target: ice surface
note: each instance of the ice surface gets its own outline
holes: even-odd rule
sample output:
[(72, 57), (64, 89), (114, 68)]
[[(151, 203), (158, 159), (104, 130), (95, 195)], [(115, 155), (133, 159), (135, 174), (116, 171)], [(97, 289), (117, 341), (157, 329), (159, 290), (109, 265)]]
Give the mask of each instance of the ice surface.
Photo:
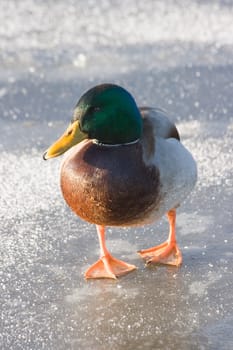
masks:
[[(94, 0), (65, 1), (1, 0), (0, 5), (0, 186), (1, 201), (0, 210), (0, 313), (0, 349), (7, 350), (32, 349), (83, 350), (177, 349), (220, 349), (233, 349), (233, 269), (232, 265), (233, 251), (232, 229), (233, 157), (233, 7), (231, 1), (128, 1)], [(180, 269), (163, 267), (146, 268), (135, 251), (159, 243), (167, 237), (168, 226), (165, 219), (151, 226), (140, 228), (108, 229), (107, 246), (118, 257), (137, 265), (138, 270), (115, 281), (84, 281), (82, 272), (98, 258), (98, 244), (94, 226), (79, 220), (66, 206), (59, 190), (59, 173), (60, 159), (43, 162), (42, 153), (63, 131), (69, 121), (73, 107), (85, 89), (105, 81), (118, 83), (131, 90), (139, 105), (158, 106), (167, 109), (177, 124), (183, 142), (197, 160), (199, 175), (198, 183), (193, 193), (179, 209), (177, 222), (178, 240), (184, 256), (184, 264)]]

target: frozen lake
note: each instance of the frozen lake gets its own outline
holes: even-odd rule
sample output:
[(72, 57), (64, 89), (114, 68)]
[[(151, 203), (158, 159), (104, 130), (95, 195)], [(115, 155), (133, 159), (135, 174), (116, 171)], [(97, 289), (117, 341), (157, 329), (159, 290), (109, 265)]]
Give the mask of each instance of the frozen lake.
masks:
[[(226, 350), (233, 349), (233, 234), (232, 230), (233, 166), (233, 2), (229, 1), (141, 1), (93, 0), (65, 1), (1, 0), (0, 5), (0, 188), (1, 199), (0, 212), (0, 303), (1, 307), (0, 346), (2, 350), (50, 350), (161, 349)], [(42, 158), (43, 151), (63, 132), (71, 117), (72, 109), (83, 91), (101, 82), (112, 82), (122, 85), (132, 93), (139, 105), (157, 106), (167, 110), (177, 125), (183, 142), (192, 153), (198, 163), (199, 179), (194, 191), (178, 210), (177, 221), (177, 234), (179, 245), (183, 252), (184, 263), (181, 268), (159, 267), (146, 268), (135, 251), (161, 242), (167, 237), (168, 227), (166, 220), (142, 228), (108, 229), (107, 244), (115, 256), (136, 265), (138, 270), (115, 281), (84, 281), (83, 274), (84, 270), (97, 259), (99, 251), (95, 227), (82, 221), (71, 212), (62, 198), (59, 187), (60, 158), (45, 162)]]

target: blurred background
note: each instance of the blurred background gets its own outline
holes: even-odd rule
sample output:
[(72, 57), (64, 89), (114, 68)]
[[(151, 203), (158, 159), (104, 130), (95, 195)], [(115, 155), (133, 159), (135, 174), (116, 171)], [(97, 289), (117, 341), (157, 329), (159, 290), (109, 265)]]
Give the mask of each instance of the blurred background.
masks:
[[(71, 1), (0, 0), (0, 235), (0, 302), (1, 306), (0, 349), (109, 349), (233, 349), (233, 295), (232, 240), (233, 142), (233, 2), (229, 0), (179, 0), (157, 1), (83, 0)], [(180, 131), (182, 141), (194, 156), (198, 164), (199, 180), (195, 190), (179, 210), (177, 222), (178, 240), (184, 255), (184, 264), (180, 270), (163, 267), (146, 269), (137, 256), (136, 251), (161, 242), (166, 238), (168, 229), (166, 220), (144, 228), (108, 229), (108, 246), (117, 256), (138, 265), (138, 271), (116, 281), (84, 281), (82, 273), (98, 257), (98, 244), (94, 226), (85, 223), (71, 213), (64, 202), (59, 189), (59, 168), (61, 159), (55, 159), (45, 163), (42, 159), (43, 151), (63, 132), (71, 117), (73, 108), (84, 91), (102, 82), (113, 82), (121, 85), (131, 92), (139, 105), (155, 106), (166, 109)]]

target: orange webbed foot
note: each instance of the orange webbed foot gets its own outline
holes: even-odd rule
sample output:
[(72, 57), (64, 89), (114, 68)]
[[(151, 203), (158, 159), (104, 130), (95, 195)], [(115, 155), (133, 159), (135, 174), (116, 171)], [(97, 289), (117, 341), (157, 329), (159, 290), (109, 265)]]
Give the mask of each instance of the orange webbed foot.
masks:
[(144, 250), (142, 250), (138, 252), (142, 258), (146, 260), (146, 264), (147, 266), (151, 264), (163, 264), (167, 265), (180, 266), (182, 263), (182, 255), (180, 250), (178, 246), (175, 242), (171, 242), (167, 241), (160, 245), (155, 247)]
[(85, 278), (88, 279), (109, 278), (113, 279), (117, 279), (118, 276), (124, 275), (136, 269), (135, 266), (122, 261), (115, 258), (110, 254), (106, 246), (105, 239), (105, 230), (104, 226), (96, 225), (100, 246), (100, 259), (89, 268), (85, 273)]
[(109, 254), (106, 255), (102, 257), (88, 269), (85, 273), (85, 278), (88, 279), (109, 278), (113, 279), (117, 279), (118, 276), (124, 275), (136, 269), (136, 267), (135, 266), (122, 261), (117, 259), (113, 257)]
[(163, 264), (167, 265), (180, 266), (182, 263), (182, 255), (180, 250), (176, 242), (175, 221), (176, 223), (176, 210), (172, 208), (167, 214), (170, 226), (170, 230), (169, 237), (167, 241), (157, 246), (144, 250), (138, 251), (139, 255), (146, 260), (146, 265), (155, 264)]

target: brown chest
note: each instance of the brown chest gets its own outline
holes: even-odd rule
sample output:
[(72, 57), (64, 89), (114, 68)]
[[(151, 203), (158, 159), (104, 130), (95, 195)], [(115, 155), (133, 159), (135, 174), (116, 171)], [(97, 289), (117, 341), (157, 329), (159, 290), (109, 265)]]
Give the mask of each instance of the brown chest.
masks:
[(98, 145), (91, 142), (86, 142), (81, 148), (75, 149), (71, 154), (64, 162), (61, 171), (61, 186), (63, 195), (67, 203), (78, 216), (89, 222), (101, 225), (110, 226), (123, 226), (137, 224), (155, 208), (158, 201), (159, 193), (159, 175), (158, 170), (154, 167), (146, 167), (142, 159), (142, 149), (140, 144), (126, 145), (111, 147)]

